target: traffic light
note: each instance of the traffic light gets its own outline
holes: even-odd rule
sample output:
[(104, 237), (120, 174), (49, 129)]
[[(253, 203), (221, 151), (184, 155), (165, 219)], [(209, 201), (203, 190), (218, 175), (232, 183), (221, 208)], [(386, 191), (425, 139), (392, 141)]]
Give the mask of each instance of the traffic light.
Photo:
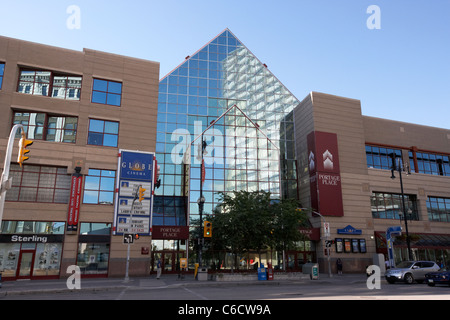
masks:
[(140, 186), (138, 192), (139, 202), (143, 202), (141, 201), (144, 200), (144, 194), (146, 190), (147, 189), (145, 189)]
[(205, 238), (209, 238), (212, 237), (212, 223), (209, 221), (204, 221), (204, 236)]
[(22, 130), (22, 136), (19, 142), (19, 150), (18, 157), (17, 161), (22, 168), (22, 166), (23, 162), (29, 159), (29, 157), (25, 156), (26, 154), (30, 152), (31, 151), (26, 149), (26, 148), (34, 143), (33, 142), (32, 140), (27, 140), (24, 132)]

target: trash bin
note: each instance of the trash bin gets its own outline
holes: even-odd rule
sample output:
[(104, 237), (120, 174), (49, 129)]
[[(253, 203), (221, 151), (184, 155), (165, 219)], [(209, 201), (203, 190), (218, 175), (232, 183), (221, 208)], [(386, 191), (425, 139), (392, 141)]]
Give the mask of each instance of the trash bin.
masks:
[(317, 280), (319, 277), (319, 268), (317, 263), (307, 263), (303, 265), (303, 274), (309, 274), (311, 280)]
[(262, 263), (261, 265), (258, 269), (258, 280), (267, 280), (267, 276), (266, 269)]
[(198, 269), (198, 281), (207, 281), (208, 279), (208, 269), (203, 267)]

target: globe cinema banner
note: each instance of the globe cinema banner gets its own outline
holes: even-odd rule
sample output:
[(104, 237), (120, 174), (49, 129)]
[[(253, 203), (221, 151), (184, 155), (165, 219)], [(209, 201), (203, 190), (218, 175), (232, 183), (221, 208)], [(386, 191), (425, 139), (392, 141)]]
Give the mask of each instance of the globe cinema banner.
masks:
[[(118, 164), (118, 174), (116, 188), (115, 211), (113, 231), (114, 235), (122, 235), (125, 233), (137, 233), (141, 235), (151, 235), (151, 222), (153, 206), (153, 194), (155, 170), (155, 154), (150, 152), (120, 150)], [(139, 187), (145, 189), (144, 198), (141, 203), (136, 199), (133, 204), (136, 194), (136, 192)]]

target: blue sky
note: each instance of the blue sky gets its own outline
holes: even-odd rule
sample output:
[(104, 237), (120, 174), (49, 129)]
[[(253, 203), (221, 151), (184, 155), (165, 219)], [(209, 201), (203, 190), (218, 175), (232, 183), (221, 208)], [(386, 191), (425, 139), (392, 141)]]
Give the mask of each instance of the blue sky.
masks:
[[(93, 1), (75, 0), (31, 0), (13, 1), (0, 0), (2, 15), (0, 22), (0, 35), (77, 50), (87, 48), (157, 61), (161, 64), (161, 78), (227, 27), (275, 74), (300, 101), (312, 90), (361, 100), (363, 114), (378, 117), (450, 129), (450, 0), (283, 0), (277, 1), (257, 0), (191, 0), (137, 1), (97, 0)], [(70, 15), (65, 12), (71, 4), (80, 7), (80, 29), (67, 29), (66, 22)], [(366, 12), (369, 5), (377, 5), (380, 9), (381, 29), (369, 29), (366, 24), (371, 15)]]

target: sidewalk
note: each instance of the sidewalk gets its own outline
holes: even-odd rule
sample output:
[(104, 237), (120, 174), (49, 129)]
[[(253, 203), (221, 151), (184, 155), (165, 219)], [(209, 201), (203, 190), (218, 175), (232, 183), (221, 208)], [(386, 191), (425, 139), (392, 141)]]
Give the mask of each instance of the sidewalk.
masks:
[[(183, 280), (179, 279), (177, 275), (162, 275), (160, 280), (156, 279), (155, 274), (148, 277), (140, 277), (132, 278), (126, 283), (123, 278), (109, 278), (81, 279), (81, 287), (80, 291), (99, 291), (131, 289), (139, 290), (146, 289), (154, 289), (184, 287), (209, 286), (226, 286), (249, 285), (285, 285), (290, 284), (294, 285), (309, 284), (331, 284), (342, 285), (356, 283), (365, 283), (367, 279), (366, 274), (356, 274), (332, 275), (331, 279), (327, 274), (320, 274), (319, 280), (310, 280), (308, 275), (298, 279), (290, 279), (276, 280), (276, 273), (273, 281), (204, 281), (199, 281), (195, 280), (193, 274), (187, 274)], [(78, 289), (68, 290), (66, 278), (56, 280), (28, 280), (10, 281), (2, 282), (2, 286), (0, 289), (0, 298), (9, 295), (24, 295), (46, 293), (60, 293), (74, 291)]]

